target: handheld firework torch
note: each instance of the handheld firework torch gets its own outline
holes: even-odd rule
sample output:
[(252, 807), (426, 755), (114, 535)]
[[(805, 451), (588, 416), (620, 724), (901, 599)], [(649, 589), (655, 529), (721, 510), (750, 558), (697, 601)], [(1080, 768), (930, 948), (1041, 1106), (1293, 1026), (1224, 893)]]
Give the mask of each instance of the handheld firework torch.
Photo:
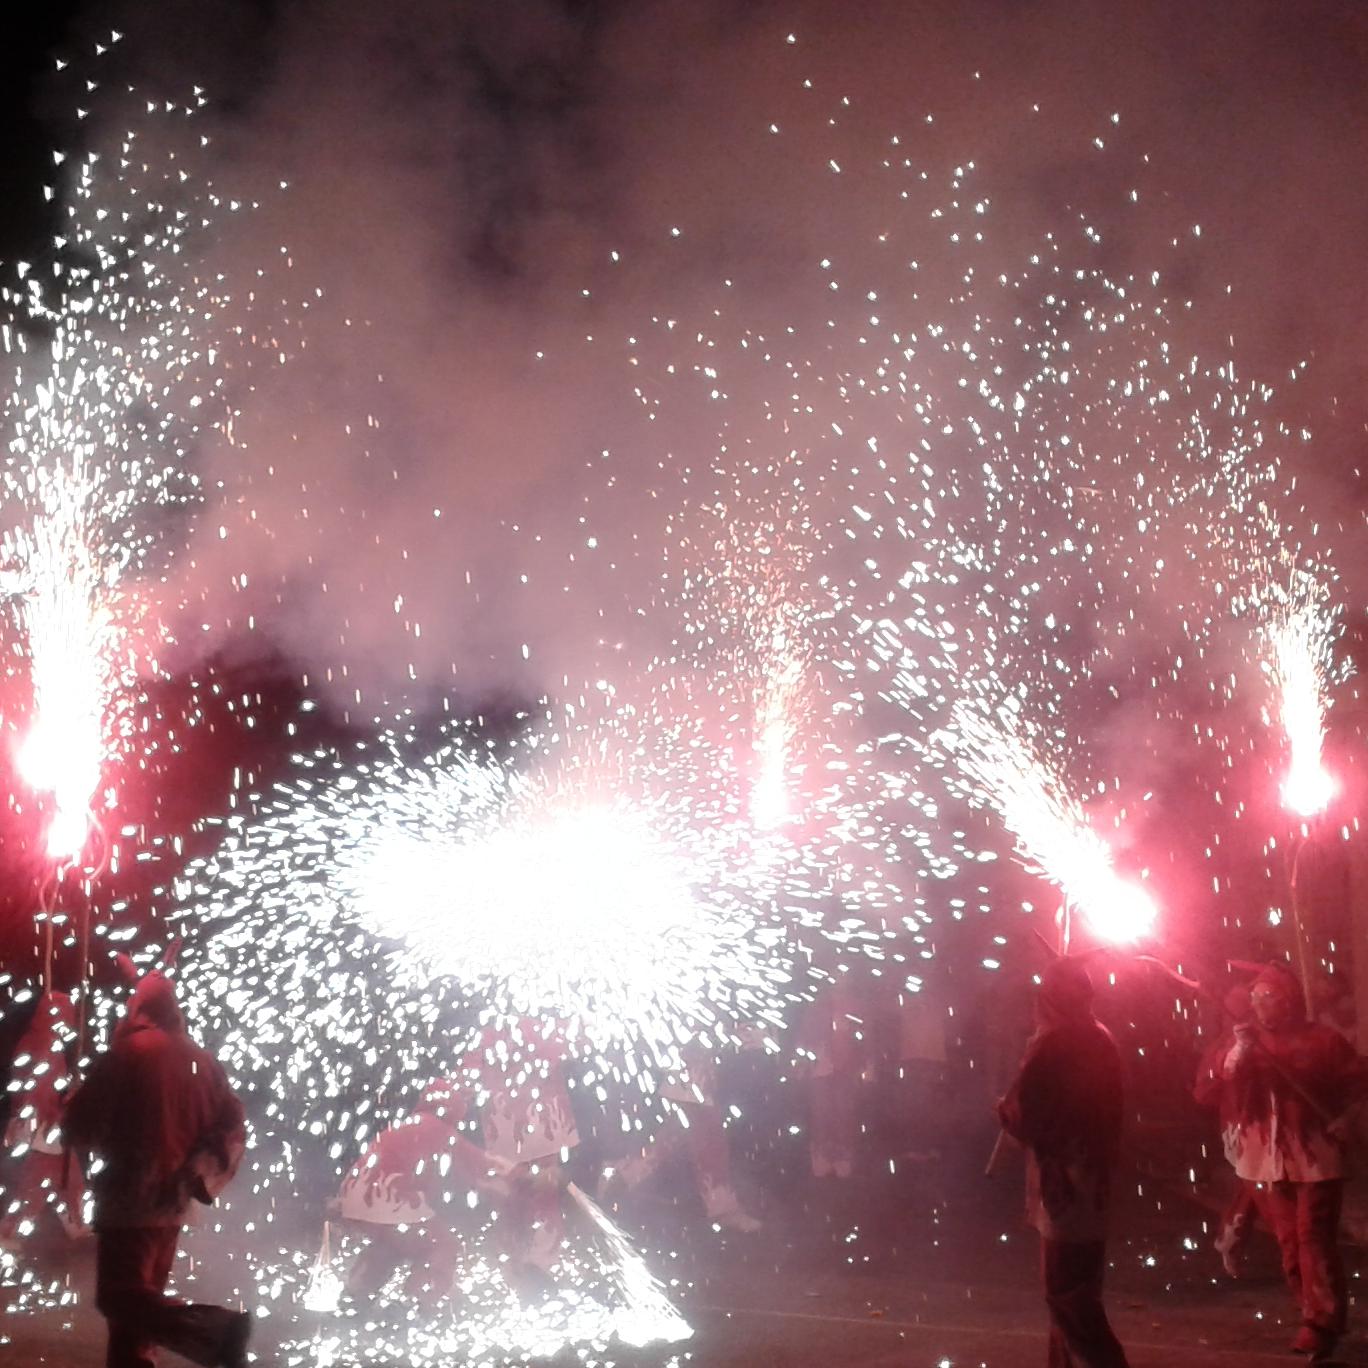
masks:
[[(954, 724), (948, 739), (973, 803), (994, 808), (1015, 838), (1015, 856), (1026, 869), (1046, 879), (1060, 891), (1063, 902), (1056, 919), (1057, 946), (1047, 948), (1056, 958), (1069, 954), (1076, 921), (1081, 917), (1096, 941), (1114, 945), (1135, 943), (1150, 935), (1159, 910), (1147, 891), (1118, 872), (1111, 847), (1088, 823), (1083, 807), (1058, 765), (1054, 750), (1015, 704), (988, 710), (963, 699), (954, 709)], [(1004, 1147), (1001, 1136), (987, 1166), (991, 1175)]]
[[(54, 930), (64, 898), (63, 887), (71, 887), (76, 901), (80, 964), (79, 1009), (77, 1027), (77, 1059), (83, 1055), (86, 1031), (85, 999), (87, 995), (91, 926), (90, 880), (104, 861), (102, 832), (90, 806), (100, 778), (102, 747), (98, 714), (91, 728), (76, 724), (63, 728), (47, 709), (40, 713), (16, 755), (18, 770), (27, 784), (37, 792), (51, 795), (52, 803), (43, 850), (51, 865), (40, 889), (38, 917), (43, 927), (43, 983), (45, 991), (53, 990)], [(93, 863), (85, 857), (92, 846), (97, 847)]]
[[(1122, 945), (1139, 943), (1149, 934), (1157, 914), (1157, 906), (1145, 890), (1122, 879), (1112, 871), (1115, 881), (1108, 916), (1088, 919), (1088, 926), (1100, 943), (1082, 953), (1082, 957), (1092, 957)], [(1056, 939), (1053, 945), (1037, 930), (1035, 935), (1051, 959), (1062, 959), (1071, 955), (1071, 941), (1075, 914), (1074, 903), (1066, 887), (1055, 919)], [(985, 1177), (994, 1177), (1011, 1141), (1006, 1130), (1001, 1130), (985, 1167)], [(1130, 956), (1138, 962), (1157, 960), (1147, 954), (1132, 951)]]
[(1280, 790), (1284, 807), (1299, 820), (1299, 832), (1292, 852), (1289, 881), (1296, 959), (1308, 1016), (1313, 1014), (1310, 958), (1299, 878), (1303, 854), (1315, 836), (1326, 811), (1338, 790), (1338, 784), (1324, 764), (1325, 715), (1328, 707), (1327, 680), (1333, 663), (1334, 611), (1317, 592), (1285, 606), (1266, 630), (1269, 655), (1268, 669), (1277, 692), (1277, 715), (1286, 739), (1289, 766)]

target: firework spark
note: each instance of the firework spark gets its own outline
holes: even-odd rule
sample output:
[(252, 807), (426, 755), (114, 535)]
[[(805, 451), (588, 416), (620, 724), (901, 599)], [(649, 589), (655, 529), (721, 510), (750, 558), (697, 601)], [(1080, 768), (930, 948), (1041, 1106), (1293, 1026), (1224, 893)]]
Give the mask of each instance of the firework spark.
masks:
[[(225, 420), (227, 351), (255, 348), (241, 322), (228, 319), (233, 299), (223, 274), (198, 275), (192, 249), (221, 215), (257, 206), (218, 194), (212, 182), (197, 180), (169, 125), (191, 125), (204, 100), (198, 91), (191, 103), (153, 102), (112, 142), (66, 168), (63, 232), (53, 242), (47, 276), (19, 262), (16, 283), (0, 290), (9, 320), (0, 325), (0, 341), (12, 363), (4, 415), (10, 433), (1, 478), (11, 521), (0, 540), (3, 590), (29, 662), (32, 690), (30, 725), (16, 758), (26, 783), (52, 800), (46, 841), (49, 857), (76, 862), (82, 857), (102, 800), (101, 784), (135, 732), (142, 678), (158, 675), (170, 632), (154, 601), (183, 545), (171, 532), (186, 527), (202, 493), (192, 457), (209, 432)], [(207, 139), (190, 139), (201, 153)]]
[(1282, 786), (1283, 801), (1292, 812), (1302, 817), (1312, 817), (1323, 811), (1337, 792), (1337, 784), (1322, 762), (1329, 680), (1335, 675), (1334, 643), (1338, 635), (1338, 612), (1323, 589), (1307, 576), (1299, 577), (1300, 590), (1277, 596), (1264, 630), (1267, 649), (1266, 668), (1276, 692), (1276, 713), (1287, 743), (1288, 767)]
[[(516, 748), (524, 767), (457, 739), (415, 765), (393, 749), (383, 758), (296, 781), (260, 823), (238, 825), (218, 854), (190, 870), (181, 889), (185, 929), (205, 944), (186, 958), (186, 983), (193, 1007), (236, 1076), (270, 1092), (274, 1116), (291, 1132), (346, 1124), (348, 1096), (377, 1093), (419, 1072), (438, 1077), (457, 1064), (464, 1034), (433, 1023), (546, 1017), (568, 1022), (580, 1049), (654, 1096), (662, 1072), (680, 1067), (682, 1046), (731, 1041), (740, 1022), (777, 1025), (788, 988), (783, 925), (775, 911), (789, 859), (749, 840), (749, 828), (714, 798), (711, 818), (697, 770), (681, 768), (669, 782), (619, 723), (590, 739), (553, 745), (533, 736)], [(700, 747), (679, 747), (680, 765), (699, 766)]]
[(1016, 838), (1018, 856), (1028, 869), (1051, 881), (1083, 914), (1097, 937), (1110, 942), (1132, 942), (1151, 933), (1158, 911), (1147, 892), (1117, 875), (1108, 845), (1088, 826), (1082, 808), (1025, 724), (1019, 707), (1004, 707), (990, 715), (961, 703), (955, 710), (955, 732), (948, 742), (975, 800), (993, 807)]

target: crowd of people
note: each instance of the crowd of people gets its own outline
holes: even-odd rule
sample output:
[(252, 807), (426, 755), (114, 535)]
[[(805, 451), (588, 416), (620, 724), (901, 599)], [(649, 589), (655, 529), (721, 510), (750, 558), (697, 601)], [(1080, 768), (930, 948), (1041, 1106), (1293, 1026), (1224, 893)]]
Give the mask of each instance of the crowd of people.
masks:
[[(916, 986), (855, 961), (831, 960), (780, 1049), (763, 1031), (741, 1032), (741, 1051), (784, 1058), (783, 1081), (798, 1102), (809, 1180), (840, 1184), (877, 1156), (931, 1162), (966, 1103), (985, 1112), (993, 1097), (1003, 1133), (1027, 1153), (1029, 1222), (1040, 1232), (1052, 1367), (1121, 1368), (1127, 1359), (1102, 1306), (1110, 1198), (1128, 1115), (1129, 1060), (1094, 1012), (1093, 977), (1084, 959), (1061, 957), (1042, 967), (1029, 1024), (1009, 979), (977, 1015), (935, 984)], [(762, 1229), (765, 1205), (743, 1197), (717, 1057), (697, 1048), (663, 1081), (661, 1113), (615, 1148), (583, 1143), (585, 1092), (575, 1089), (575, 1043), (557, 1022), (527, 1018), (481, 1030), (447, 1076), (429, 1080), (390, 1125), (354, 1156), (324, 1214), (357, 1248), (342, 1287), (343, 1306), (365, 1306), (389, 1287), (414, 1307), (449, 1307), (462, 1258), (476, 1243), (491, 1249), (517, 1297), (541, 1298), (554, 1288), (570, 1182), (588, 1184), (608, 1206), (631, 1204), (675, 1158), (687, 1173), (693, 1208), (713, 1228), (743, 1239)], [(105, 1049), (79, 1082), (69, 1075), (74, 1008), (65, 994), (46, 992), (27, 1021), (11, 1065), (2, 1238), (11, 1245), (43, 1227), (71, 1241), (85, 1236), (87, 1176), (97, 1245), (96, 1304), (108, 1322), (110, 1368), (146, 1368), (158, 1343), (206, 1366), (245, 1364), (249, 1312), (177, 1301), (166, 1294), (179, 1233), (195, 1202), (210, 1203), (235, 1172), (246, 1141), (246, 1115), (214, 1057), (189, 1039), (170, 978), (156, 971), (138, 981)], [(1302, 1322), (1292, 1348), (1327, 1363), (1346, 1327), (1347, 1297), (1337, 1241), (1347, 1156), (1368, 1082), (1341, 996), (1315, 984), (1309, 1011), (1301, 985), (1285, 965), (1255, 966), (1224, 995), (1224, 1021), (1210, 1021), (1191, 1096), (1214, 1115), (1234, 1178), (1233, 1196), (1219, 1222), (1214, 1247), (1232, 1273), (1257, 1220), (1274, 1235)]]

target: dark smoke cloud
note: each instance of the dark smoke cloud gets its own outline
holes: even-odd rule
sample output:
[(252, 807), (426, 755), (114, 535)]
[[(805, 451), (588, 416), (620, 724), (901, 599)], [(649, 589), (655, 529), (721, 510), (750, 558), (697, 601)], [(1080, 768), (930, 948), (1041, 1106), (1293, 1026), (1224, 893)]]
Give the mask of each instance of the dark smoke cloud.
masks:
[[(87, 12), (85, 28), (113, 20), (128, 33), (118, 57), (142, 88), (207, 88), (214, 177), (262, 200), (260, 212), (225, 225), (208, 259), (235, 281), (268, 267), (261, 290), (291, 301), (279, 330), (289, 365), (256, 368), (230, 445), (200, 453), (226, 502), (203, 518), (184, 587), (193, 604), (181, 636), (208, 649), (280, 651), (338, 702), (374, 711), (407, 695), (529, 693), (592, 677), (641, 623), (630, 614), (658, 570), (664, 518), (699, 490), (722, 423), (731, 452), (772, 448), (775, 434), (750, 394), (733, 392), (723, 413), (697, 384), (647, 385), (661, 416), (649, 422), (629, 357), (654, 316), (675, 317), (691, 336), (721, 302), (760, 331), (817, 334), (830, 303), (814, 286), (818, 259), (835, 259), (844, 279), (881, 279), (878, 150), (898, 133), (939, 173), (972, 158), (996, 199), (994, 223), (1015, 266), (1021, 241), (1083, 213), (1102, 226), (1106, 258), (1118, 273), (1159, 265), (1194, 309), (1178, 324), (1185, 348), (1279, 383), (1303, 357), (1313, 364), (1276, 412), (1293, 429), (1313, 427), (1316, 443), (1286, 450), (1356, 592), (1364, 380), (1362, 241), (1368, 210), (1364, 162), (1368, 20), (1354, 3), (1012, 3), (595, 3), (318, 0), (270, 5), (181, 3)], [(1144, 188), (1139, 208), (1122, 208), (1130, 184)]]

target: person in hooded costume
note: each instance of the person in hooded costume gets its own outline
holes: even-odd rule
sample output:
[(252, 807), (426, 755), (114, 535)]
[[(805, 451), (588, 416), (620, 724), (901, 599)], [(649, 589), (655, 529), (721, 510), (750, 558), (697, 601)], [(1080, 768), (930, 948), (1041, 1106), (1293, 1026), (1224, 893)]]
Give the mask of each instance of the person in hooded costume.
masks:
[[(1199, 1061), (1193, 1094), (1199, 1105), (1217, 1110), (1223, 1146), (1237, 1129), (1233, 1092), (1224, 1075), (1225, 1061), (1236, 1041), (1235, 1028), (1251, 1019), (1252, 1009), (1249, 987), (1237, 984), (1225, 994), (1222, 1005), (1230, 1026)], [(1262, 1216), (1271, 1231), (1273, 1223), (1264, 1195), (1257, 1184), (1237, 1177), (1234, 1193), (1221, 1215), (1213, 1244), (1228, 1275), (1238, 1278), (1241, 1257), (1251, 1235), (1256, 1217)], [(1233, 1166), (1234, 1158), (1227, 1155)]]
[(1028, 1158), (1028, 1218), (1041, 1234), (1044, 1289), (1051, 1320), (1048, 1362), (1051, 1368), (1126, 1368), (1127, 1358), (1107, 1319), (1102, 1298), (1110, 1182), (1119, 1146), (1123, 1107), (1120, 1058), (1111, 1034), (1092, 1015), (1092, 985), (1084, 966), (1065, 957), (1052, 963), (1043, 975), (1036, 1003), (1037, 1025), (1016, 1078), (997, 1108), (1003, 1129), (1026, 1149)]
[(1303, 1322), (1292, 1348), (1327, 1362), (1346, 1325), (1347, 1298), (1344, 1272), (1338, 1251), (1338, 1232), (1345, 1172), (1345, 1155), (1353, 1111), (1363, 1100), (1366, 1083), (1364, 1065), (1342, 1034), (1324, 1024), (1307, 1022), (1301, 986), (1289, 971), (1277, 964), (1264, 968), (1251, 987), (1252, 1021), (1235, 1026), (1235, 1041), (1221, 1065), (1229, 1093), (1224, 1105), (1226, 1153), (1240, 1179), (1258, 1185), (1280, 1247), (1285, 1277), (1301, 1308)]
[(216, 1059), (189, 1038), (169, 979), (152, 972), (140, 980), (108, 1048), (95, 1062), (62, 1118), (65, 1145), (80, 1154), (94, 1154), (103, 1162), (92, 1178), (97, 1238), (96, 1303), (108, 1324), (107, 1368), (153, 1368), (157, 1344), (203, 1365), (236, 1368), (245, 1363), (251, 1315), (216, 1306), (184, 1303), (165, 1295), (179, 1235), (193, 1200), (209, 1203), (232, 1175), (245, 1145), (245, 1115)]
[(514, 1166), (485, 1152), (458, 1133), (467, 1108), (459, 1083), (443, 1082), (430, 1085), (412, 1114), (378, 1135), (345, 1176), (333, 1209), (336, 1215), (369, 1237), (369, 1243), (350, 1267), (345, 1290), (355, 1298), (372, 1298), (401, 1267), (409, 1266), (405, 1290), (410, 1299), (432, 1306), (450, 1294), (464, 1238), (478, 1221), (481, 1206), (489, 1208), (511, 1191), (507, 1179)]

